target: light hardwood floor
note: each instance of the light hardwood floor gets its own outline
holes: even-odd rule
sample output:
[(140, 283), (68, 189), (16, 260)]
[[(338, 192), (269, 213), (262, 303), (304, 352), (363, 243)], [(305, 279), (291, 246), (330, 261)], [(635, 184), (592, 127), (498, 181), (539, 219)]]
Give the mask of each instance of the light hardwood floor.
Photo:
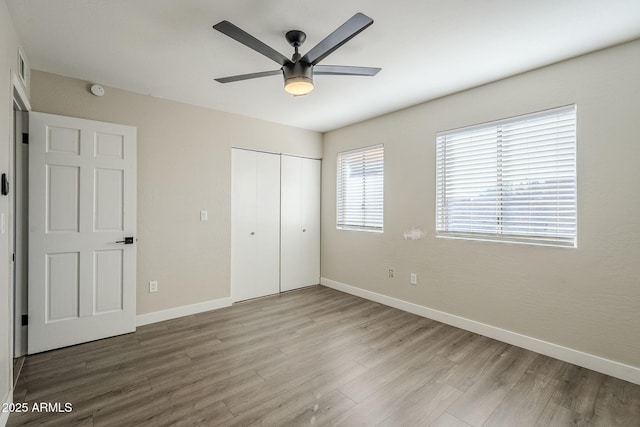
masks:
[(579, 367), (453, 327), (320, 286), (237, 304), (233, 307), (141, 327), (135, 333), (26, 357), (13, 400), (30, 404), (47, 402), (72, 403), (72, 413), (13, 413), (7, 425), (100, 426), (245, 426), (249, 425), (290, 426), (322, 425), (367, 426), (640, 426), (640, 386)]

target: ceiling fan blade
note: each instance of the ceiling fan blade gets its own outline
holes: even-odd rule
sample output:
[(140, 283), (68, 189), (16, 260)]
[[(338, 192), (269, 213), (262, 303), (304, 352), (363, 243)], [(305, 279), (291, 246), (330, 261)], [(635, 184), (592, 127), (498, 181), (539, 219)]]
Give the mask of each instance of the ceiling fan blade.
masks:
[(361, 13), (357, 13), (309, 51), (301, 60), (310, 64), (315, 65), (350, 40), (369, 26), (374, 22), (371, 18)]
[(215, 80), (220, 83), (227, 83), (239, 81), (264, 77), (276, 75), (282, 75), (282, 70), (272, 70), (274, 71), (269, 71), (253, 73), (226, 77), (220, 78), (216, 78)]
[(292, 63), (288, 58), (233, 24), (225, 20), (224, 20), (213, 26), (213, 28), (220, 32), (271, 59), (281, 65)]
[(365, 76), (375, 76), (382, 68), (366, 67), (350, 66), (328, 65), (316, 65), (313, 69), (313, 75), (342, 75)]

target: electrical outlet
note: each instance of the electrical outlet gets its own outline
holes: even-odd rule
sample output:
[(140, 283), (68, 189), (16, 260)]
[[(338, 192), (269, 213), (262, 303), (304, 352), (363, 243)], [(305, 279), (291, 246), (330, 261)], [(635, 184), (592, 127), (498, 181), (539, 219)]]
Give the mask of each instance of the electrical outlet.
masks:
[(203, 221), (207, 221), (208, 219), (208, 212), (205, 210), (201, 210), (200, 213), (200, 220)]
[(394, 271), (393, 269), (389, 269), (388, 272), (388, 277), (390, 278), (394, 278)]
[(410, 278), (410, 283), (413, 285), (417, 285), (417, 274), (415, 273), (411, 273)]
[(158, 282), (154, 280), (149, 282), (149, 293), (153, 293), (158, 291)]

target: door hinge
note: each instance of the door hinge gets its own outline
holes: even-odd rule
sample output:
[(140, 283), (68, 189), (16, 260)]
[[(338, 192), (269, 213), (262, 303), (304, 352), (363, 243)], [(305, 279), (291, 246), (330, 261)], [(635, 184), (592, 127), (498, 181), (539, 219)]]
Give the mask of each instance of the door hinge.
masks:
[(28, 316), (27, 314), (23, 314), (21, 317), (21, 322), (22, 326), (27, 326), (28, 324)]
[(15, 262), (15, 253), (13, 253), (12, 256), (12, 262)]
[(22, 133), (22, 143), (24, 144), (28, 144), (29, 142), (29, 134), (27, 133)]

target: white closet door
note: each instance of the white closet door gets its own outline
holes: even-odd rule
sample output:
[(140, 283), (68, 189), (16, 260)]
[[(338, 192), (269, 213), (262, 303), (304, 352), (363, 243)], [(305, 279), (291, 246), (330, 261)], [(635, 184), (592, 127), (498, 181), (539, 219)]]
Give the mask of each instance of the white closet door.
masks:
[(320, 232), (319, 228), (320, 202), (320, 161), (289, 156), (282, 156), (281, 167), (281, 275), (280, 291), (286, 291), (312, 285), (319, 284), (320, 268)]
[(239, 301), (277, 293), (279, 289), (280, 179), (280, 160), (278, 155), (236, 149), (232, 149), (232, 213), (231, 280), (232, 300)]
[(281, 276), (280, 291), (286, 291), (302, 287), (302, 260), (304, 256), (301, 250), (302, 246), (302, 220), (301, 216), (302, 184), (302, 158), (287, 156), (282, 156), (281, 163)]
[(307, 286), (319, 284), (320, 280), (320, 200), (321, 178), (321, 161), (313, 159), (302, 159), (302, 174), (301, 181), (302, 183), (301, 202), (302, 229), (301, 250), (305, 255), (302, 261), (302, 273), (301, 280), (303, 286)]

